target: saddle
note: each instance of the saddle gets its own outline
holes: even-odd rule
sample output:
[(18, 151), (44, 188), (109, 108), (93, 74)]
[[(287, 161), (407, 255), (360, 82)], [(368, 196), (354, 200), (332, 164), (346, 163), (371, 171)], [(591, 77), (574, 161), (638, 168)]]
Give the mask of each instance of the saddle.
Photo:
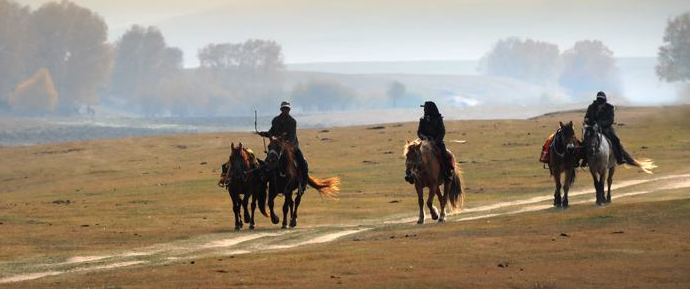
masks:
[(547, 139), (542, 148), (542, 151), (540, 156), (539, 161), (543, 163), (549, 163), (550, 156), (549, 153), (552, 142), (557, 132), (553, 132)]

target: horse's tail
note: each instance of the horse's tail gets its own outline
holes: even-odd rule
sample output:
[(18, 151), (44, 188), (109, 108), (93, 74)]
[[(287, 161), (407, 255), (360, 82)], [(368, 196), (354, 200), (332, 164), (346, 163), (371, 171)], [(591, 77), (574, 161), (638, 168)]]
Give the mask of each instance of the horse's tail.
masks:
[(456, 164), (453, 174), (452, 180), (450, 184), (449, 197), (452, 209), (459, 209), (463, 207), (464, 201), (464, 195), (462, 189), (462, 185), (460, 175), (460, 169)]
[(309, 176), (308, 181), (309, 185), (314, 188), (318, 190), (321, 195), (333, 198), (337, 195), (339, 191), (340, 179), (336, 177), (327, 178), (323, 180), (320, 180), (314, 177)]
[(655, 165), (652, 159), (646, 159), (638, 160), (632, 157), (629, 158), (631, 159), (625, 162), (629, 164), (638, 167), (644, 172), (649, 174), (653, 174), (652, 170), (658, 167), (659, 166)]

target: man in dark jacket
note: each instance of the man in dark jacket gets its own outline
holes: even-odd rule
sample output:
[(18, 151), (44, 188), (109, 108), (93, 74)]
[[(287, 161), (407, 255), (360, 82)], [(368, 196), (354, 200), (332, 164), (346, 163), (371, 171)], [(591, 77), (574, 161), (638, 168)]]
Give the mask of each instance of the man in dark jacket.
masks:
[(603, 134), (610, 140), (613, 146), (614, 153), (617, 159), (618, 164), (622, 164), (627, 162), (632, 163), (632, 159), (622, 146), (619, 138), (616, 134), (615, 130), (613, 126), (614, 122), (614, 106), (608, 103), (607, 102), (607, 98), (604, 92), (601, 91), (597, 93), (596, 99), (588, 108), (584, 119), (584, 123), (591, 126), (598, 124), (601, 129)]
[(447, 179), (452, 179), (453, 171), (453, 165), (447, 152), (444, 140), (445, 132), (445, 128), (442, 115), (440, 113), (435, 103), (431, 101), (428, 101), (420, 107), (424, 107), (424, 115), (420, 120), (417, 133), (419, 139), (433, 141), (436, 145), (442, 158), (441, 168)]
[(293, 146), (295, 159), (298, 164), (298, 168), (302, 176), (300, 183), (300, 187), (302, 191), (305, 191), (308, 183), (308, 164), (301, 151), (296, 133), (296, 120), (289, 114), (291, 106), (289, 102), (283, 101), (280, 108), (281, 114), (273, 118), (271, 127), (269, 131), (259, 132), (258, 134), (264, 137), (278, 137), (285, 136), (285, 140)]

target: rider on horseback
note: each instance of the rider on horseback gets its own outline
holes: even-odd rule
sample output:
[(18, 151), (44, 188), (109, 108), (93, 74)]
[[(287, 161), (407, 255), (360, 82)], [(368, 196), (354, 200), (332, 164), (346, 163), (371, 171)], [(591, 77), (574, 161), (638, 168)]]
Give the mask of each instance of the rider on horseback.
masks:
[[(424, 115), (420, 120), (417, 133), (418, 137), (423, 140), (427, 140), (435, 143), (441, 155), (441, 169), (447, 179), (452, 180), (453, 174), (453, 167), (454, 167), (448, 154), (443, 139), (445, 135), (445, 128), (442, 115), (440, 113), (435, 103), (431, 101), (426, 101), (424, 105), (420, 106), (424, 108)], [(414, 179), (409, 171), (406, 171), (405, 179), (410, 183), (414, 183)]]
[(269, 131), (259, 132), (258, 134), (264, 137), (279, 137), (284, 136), (285, 141), (290, 143), (294, 149), (295, 161), (301, 175), (300, 186), (301, 191), (305, 191), (308, 183), (308, 164), (301, 151), (296, 133), (296, 120), (289, 114), (291, 106), (289, 102), (283, 101), (280, 108), (281, 114), (275, 117), (272, 121), (272, 125)]
[[(614, 122), (614, 106), (608, 103), (607, 102), (607, 98), (604, 92), (601, 91), (597, 93), (596, 99), (588, 108), (584, 119), (584, 123), (591, 126), (598, 124), (601, 131), (611, 142), (613, 146), (613, 150), (617, 160), (618, 164), (622, 164), (626, 163), (633, 164), (634, 161), (630, 155), (626, 152), (621, 143), (619, 138), (616, 134), (615, 130), (613, 126)], [(586, 158), (583, 158), (583, 166), (586, 165)]]

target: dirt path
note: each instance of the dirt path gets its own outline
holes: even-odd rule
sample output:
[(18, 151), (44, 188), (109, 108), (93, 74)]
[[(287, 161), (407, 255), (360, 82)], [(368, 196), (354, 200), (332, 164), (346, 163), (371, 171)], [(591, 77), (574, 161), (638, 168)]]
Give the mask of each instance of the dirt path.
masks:
[[(0, 263), (0, 284), (25, 281), (64, 274), (89, 272), (134, 266), (156, 266), (171, 262), (215, 256), (224, 256), (278, 250), (287, 250), (297, 247), (330, 242), (343, 237), (382, 227), (416, 222), (418, 217), (405, 217), (380, 220), (365, 220), (361, 226), (345, 226), (339, 225), (323, 226), (277, 231), (273, 229), (269, 230), (246, 231), (230, 234), (226, 233), (198, 236), (185, 240), (154, 245), (149, 247), (92, 256), (76, 256), (57, 262), (41, 262), (21, 260), (10, 262)], [(448, 217), (447, 221), (466, 221), (520, 213), (537, 211), (552, 208), (552, 196), (548, 195), (475, 207), (470, 207)], [(643, 195), (665, 190), (690, 188), (690, 174), (664, 176), (648, 179), (617, 182), (612, 189), (620, 189), (650, 183), (660, 183), (652, 189), (613, 194), (614, 199)], [(570, 192), (571, 204), (593, 203), (593, 189)]]

